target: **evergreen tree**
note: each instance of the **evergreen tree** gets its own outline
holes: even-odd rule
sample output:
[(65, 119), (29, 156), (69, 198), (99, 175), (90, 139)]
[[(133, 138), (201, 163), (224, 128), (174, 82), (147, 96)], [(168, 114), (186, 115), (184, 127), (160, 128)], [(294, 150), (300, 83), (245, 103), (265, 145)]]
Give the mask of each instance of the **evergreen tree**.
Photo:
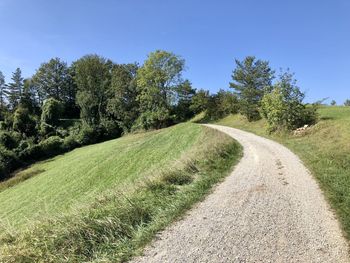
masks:
[(236, 64), (236, 68), (233, 72), (232, 76), (233, 82), (230, 83), (230, 87), (234, 89), (239, 99), (240, 103), (240, 112), (250, 121), (260, 118), (259, 109), (261, 100), (265, 92), (271, 91), (272, 81), (274, 77), (274, 71), (269, 67), (269, 62), (260, 60), (256, 60), (254, 56), (247, 56), (243, 61), (235, 60)]
[(36, 98), (36, 89), (34, 85), (33, 84), (32, 79), (29, 78), (24, 80), (24, 84), (23, 88), (22, 97), (20, 103), (21, 106), (28, 109), (30, 113), (38, 113), (39, 109), (39, 104)]
[(37, 95), (41, 104), (44, 100), (48, 98), (53, 98), (60, 101), (64, 103), (71, 103), (72, 100), (75, 100), (75, 93), (70, 90), (75, 87), (72, 84), (71, 75), (66, 63), (62, 61), (58, 58), (52, 58), (49, 62), (41, 64), (41, 65), (32, 78), (33, 84), (37, 89)]
[(188, 80), (186, 80), (176, 88), (177, 97), (178, 97), (177, 101), (177, 105), (175, 106), (174, 113), (176, 117), (176, 121), (178, 122), (185, 121), (189, 119), (194, 116), (194, 112), (191, 108), (192, 100), (195, 94), (196, 94), (196, 90), (193, 88), (191, 82)]
[(200, 113), (206, 110), (208, 105), (209, 99), (210, 98), (209, 91), (207, 90), (200, 89), (200, 90), (196, 92), (191, 101), (190, 109), (196, 114)]
[(17, 68), (15, 72), (13, 74), (11, 80), (13, 81), (7, 85), (7, 95), (10, 106), (10, 107), (13, 111), (18, 105), (22, 97), (22, 95), (24, 83), (22, 75), (20, 68)]
[(0, 70), (0, 107), (1, 109), (4, 108), (5, 105), (6, 91), (5, 78), (2, 72)]

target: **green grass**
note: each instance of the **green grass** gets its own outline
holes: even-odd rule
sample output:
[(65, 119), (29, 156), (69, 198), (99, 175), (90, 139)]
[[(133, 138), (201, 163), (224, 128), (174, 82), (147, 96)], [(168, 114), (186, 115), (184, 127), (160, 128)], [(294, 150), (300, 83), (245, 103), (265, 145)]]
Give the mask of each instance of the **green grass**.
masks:
[[(194, 124), (186, 123), (162, 130), (148, 133), (127, 136), (123, 138), (82, 148), (48, 161), (37, 164), (18, 175), (40, 171), (31, 177), (0, 192), (0, 202), (2, 206), (0, 213), (3, 224), (3, 232), (0, 236), (0, 262), (122, 262), (139, 253), (144, 245), (151, 240), (155, 233), (183, 214), (184, 211), (200, 200), (210, 191), (211, 187), (229, 173), (234, 163), (239, 159), (241, 148), (235, 141), (220, 132)], [(8, 225), (16, 225), (16, 230)]]
[(155, 132), (139, 134), (77, 149), (71, 152), (37, 164), (19, 173), (17, 177), (25, 177), (29, 174), (40, 173), (21, 183), (0, 192), (0, 201), (1, 205), (0, 220), (5, 221), (17, 226), (41, 217), (43, 215), (49, 215), (62, 212), (90, 201), (98, 194), (112, 187), (126, 188), (142, 177), (147, 176), (173, 160), (177, 159), (181, 154), (195, 144), (201, 134), (201, 127), (189, 125), (180, 125), (173, 128)]
[(280, 134), (270, 135), (266, 133), (266, 124), (264, 120), (260, 120), (256, 122), (249, 123), (241, 115), (231, 115), (217, 122), (219, 124), (242, 129), (260, 135), (271, 138), (285, 145), (297, 154), (311, 171), (321, 187), (340, 220), (346, 236), (350, 239), (350, 107), (329, 106), (319, 108), (320, 121), (315, 125), (303, 136), (294, 136), (290, 134)]

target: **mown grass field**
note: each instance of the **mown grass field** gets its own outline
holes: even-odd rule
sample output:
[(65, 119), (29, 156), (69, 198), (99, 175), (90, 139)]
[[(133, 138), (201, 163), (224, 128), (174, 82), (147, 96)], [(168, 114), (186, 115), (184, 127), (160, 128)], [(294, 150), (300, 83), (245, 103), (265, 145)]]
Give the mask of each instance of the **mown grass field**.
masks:
[(306, 134), (302, 136), (294, 136), (290, 134), (268, 135), (265, 128), (266, 124), (264, 120), (249, 123), (241, 115), (231, 115), (217, 122), (219, 124), (233, 127), (256, 133), (256, 134), (271, 138), (285, 145), (297, 154), (314, 175), (340, 220), (346, 236), (350, 239), (350, 107), (332, 106), (324, 106), (319, 109), (319, 114), (320, 120), (317, 124), (310, 128)]
[(71, 152), (37, 164), (21, 172), (17, 176), (31, 178), (10, 187), (6, 185), (0, 188), (0, 217), (2, 224), (0, 238), (0, 262), (116, 262), (125, 261), (133, 255), (139, 253), (141, 248), (160, 230), (179, 216), (194, 203), (202, 199), (210, 190), (212, 185), (228, 174), (235, 162), (239, 159), (241, 148), (233, 139), (219, 132), (196, 124), (186, 123), (162, 130), (128, 136), (118, 139), (77, 149)]

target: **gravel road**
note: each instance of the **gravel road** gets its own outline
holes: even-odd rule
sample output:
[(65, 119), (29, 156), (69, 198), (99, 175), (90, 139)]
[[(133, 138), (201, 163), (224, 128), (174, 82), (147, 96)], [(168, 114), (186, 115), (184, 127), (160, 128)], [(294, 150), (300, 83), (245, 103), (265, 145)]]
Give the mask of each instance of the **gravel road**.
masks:
[(153, 243), (146, 248), (142, 257), (135, 258), (132, 262), (182, 262), (323, 262), (349, 262), (348, 247), (336, 219), (325, 200), (316, 182), (298, 158), (288, 149), (273, 141), (239, 130), (227, 127), (215, 125), (206, 125), (226, 133), (236, 139), (244, 148), (244, 156), (231, 175), (215, 188), (212, 194), (186, 214), (183, 219), (176, 222), (158, 235)]

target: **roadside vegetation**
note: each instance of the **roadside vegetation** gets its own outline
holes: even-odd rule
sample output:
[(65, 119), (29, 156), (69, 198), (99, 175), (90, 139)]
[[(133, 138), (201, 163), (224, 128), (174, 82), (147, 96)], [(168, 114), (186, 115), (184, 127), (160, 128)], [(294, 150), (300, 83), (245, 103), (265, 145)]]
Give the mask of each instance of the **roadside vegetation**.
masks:
[(240, 114), (230, 115), (216, 122), (218, 124), (238, 128), (244, 130), (273, 139), (285, 145), (298, 155), (315, 177), (341, 222), (344, 231), (349, 239), (350, 237), (350, 145), (350, 107), (340, 106), (322, 106), (318, 109), (319, 119), (318, 123), (306, 129), (301, 133), (297, 135), (291, 133), (269, 133), (265, 130), (268, 125), (266, 120), (262, 119), (256, 122), (249, 122)]
[(201, 92), (201, 103), (203, 112), (192, 119), (193, 122), (209, 122), (241, 129), (273, 139), (285, 145), (297, 154), (311, 171), (325, 193), (332, 207), (337, 213), (345, 233), (350, 238), (350, 134), (350, 106), (349, 99), (345, 100), (344, 106), (334, 106), (338, 103), (332, 99), (330, 107), (324, 104), (325, 99), (310, 103), (303, 103), (305, 95), (299, 87), (293, 73), (288, 70), (282, 71), (276, 78), (275, 73), (269, 66), (267, 61), (258, 60), (254, 57), (246, 57), (243, 61), (236, 60), (236, 67), (233, 71), (230, 86), (233, 90), (233, 93), (220, 91), (216, 94), (211, 95)]
[(0, 257), (4, 262), (119, 262), (131, 258), (159, 231), (208, 193), (211, 187), (227, 174), (242, 150), (232, 139), (216, 131), (186, 122), (212, 122), (242, 129), (277, 140), (295, 151), (315, 175), (341, 220), (346, 233), (350, 236), (350, 165), (349, 100), (344, 101), (344, 107), (337, 107), (334, 100), (331, 107), (322, 106), (323, 101), (304, 103), (305, 95), (298, 85), (293, 73), (284, 69), (277, 75), (268, 62), (251, 56), (236, 61), (229, 90), (222, 89), (213, 94), (206, 90), (193, 88), (191, 82), (183, 77), (185, 62), (183, 58), (170, 52), (158, 50), (149, 54), (144, 63), (119, 64), (97, 55), (87, 55), (68, 65), (57, 57), (42, 64), (31, 78), (24, 80), (18, 67), (8, 84), (0, 71), (0, 213)]
[(40, 171), (30, 179), (6, 189), (0, 192), (1, 212), (0, 254), (2, 262), (85, 262), (89, 261), (110, 262), (121, 262), (140, 252), (141, 248), (161, 229), (178, 217), (194, 203), (202, 199), (210, 190), (212, 186), (226, 176), (231, 170), (233, 164), (240, 158), (241, 147), (231, 138), (217, 131), (197, 125), (188, 123), (157, 131), (133, 135), (91, 146), (87, 146), (45, 162), (39, 163), (17, 175)]

